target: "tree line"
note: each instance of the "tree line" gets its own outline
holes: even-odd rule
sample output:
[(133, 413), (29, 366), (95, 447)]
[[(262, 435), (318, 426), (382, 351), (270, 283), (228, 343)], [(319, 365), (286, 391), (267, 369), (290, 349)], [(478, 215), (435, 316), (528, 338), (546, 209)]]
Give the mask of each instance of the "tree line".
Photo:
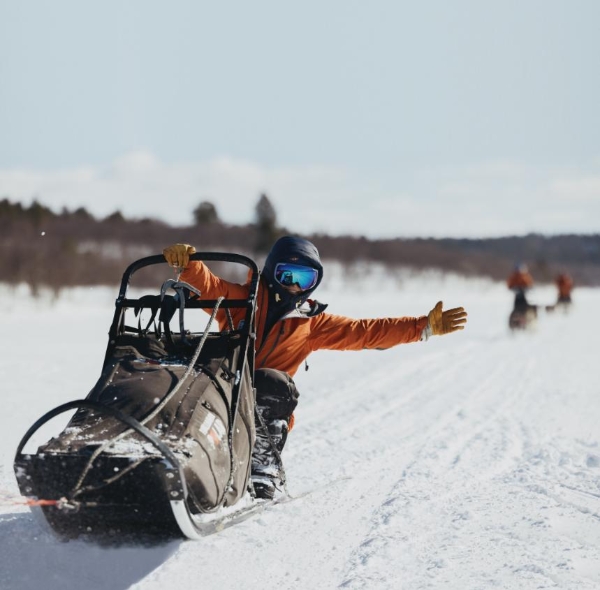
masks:
[[(173, 226), (153, 218), (127, 219), (118, 210), (104, 218), (97, 218), (84, 208), (56, 212), (35, 200), (29, 207), (6, 199), (0, 200), (0, 282), (11, 285), (27, 283), (35, 294), (44, 286), (58, 292), (63, 288), (72, 286), (117, 285), (127, 264), (141, 257), (158, 253), (168, 244), (178, 242), (192, 243), (200, 250), (232, 251), (248, 255), (261, 264), (271, 245), (279, 236), (296, 232), (278, 224), (276, 211), (266, 194), (261, 194), (256, 204), (254, 221), (245, 225), (232, 225), (221, 221), (215, 204), (202, 200), (192, 213), (192, 222), (185, 226)], [(551, 282), (559, 271), (568, 271), (579, 285), (600, 286), (600, 234), (548, 236), (536, 234), (490, 239), (369, 239), (363, 236), (334, 236), (323, 234), (303, 235), (314, 242), (324, 260), (338, 261), (349, 268), (358, 263), (381, 263), (391, 268), (432, 269), (473, 277), (478, 276), (503, 281), (517, 261), (527, 263), (537, 283)]]

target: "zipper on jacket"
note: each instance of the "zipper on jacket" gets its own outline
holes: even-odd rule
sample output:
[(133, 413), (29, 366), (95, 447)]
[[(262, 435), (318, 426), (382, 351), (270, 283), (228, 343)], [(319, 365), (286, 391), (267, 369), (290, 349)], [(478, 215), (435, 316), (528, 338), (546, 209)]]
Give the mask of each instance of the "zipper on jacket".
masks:
[[(280, 330), (279, 331), (272, 346), (267, 354), (264, 358), (263, 362), (263, 366), (266, 362), (266, 361), (272, 353), (277, 345), (279, 341), (281, 336), (284, 332), (285, 326), (284, 320), (280, 320), (281, 324)], [(257, 352), (260, 352), (260, 348), (259, 351)]]

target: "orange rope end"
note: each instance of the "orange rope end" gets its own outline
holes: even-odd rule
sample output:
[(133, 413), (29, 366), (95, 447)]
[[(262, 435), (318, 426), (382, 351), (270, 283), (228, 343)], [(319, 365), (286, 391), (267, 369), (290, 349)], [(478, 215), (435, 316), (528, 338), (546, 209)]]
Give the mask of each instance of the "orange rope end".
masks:
[(56, 500), (36, 499), (30, 498), (20, 502), (28, 506), (56, 506), (60, 501)]

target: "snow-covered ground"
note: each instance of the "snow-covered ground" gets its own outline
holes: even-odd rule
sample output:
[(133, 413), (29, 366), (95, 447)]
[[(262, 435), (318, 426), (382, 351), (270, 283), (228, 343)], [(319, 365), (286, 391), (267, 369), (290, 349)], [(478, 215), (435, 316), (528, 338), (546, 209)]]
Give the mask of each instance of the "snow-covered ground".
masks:
[[(25, 290), (0, 288), (2, 410), (0, 421), (0, 588), (14, 590), (110, 589), (167, 590), (179, 588), (232, 589), (442, 589), (446, 590), (566, 588), (575, 590), (600, 589), (600, 396), (598, 290), (577, 289), (569, 315), (541, 313), (535, 332), (511, 335), (506, 326), (512, 298), (503, 285), (477, 280), (400, 273), (394, 278), (358, 270), (351, 281), (335, 268), (316, 296), (330, 305), (329, 311), (360, 317), (425, 314), (441, 298), (447, 307), (465, 305), (470, 319), (464, 332), (384, 351), (320, 352), (309, 357), (310, 370), (296, 375), (301, 395), (295, 426), (284, 454), (291, 495), (312, 492), (202, 541), (175, 541), (159, 546), (106, 548), (83, 542), (61, 543), (40, 529), (20, 500), (12, 469), (13, 454), (22, 435), (39, 416), (60, 403), (85, 396), (99, 375), (116, 289), (76, 289), (65, 294), (57, 301), (29, 299)], [(556, 297), (553, 288), (537, 288), (530, 294), (533, 303), (552, 303)]]

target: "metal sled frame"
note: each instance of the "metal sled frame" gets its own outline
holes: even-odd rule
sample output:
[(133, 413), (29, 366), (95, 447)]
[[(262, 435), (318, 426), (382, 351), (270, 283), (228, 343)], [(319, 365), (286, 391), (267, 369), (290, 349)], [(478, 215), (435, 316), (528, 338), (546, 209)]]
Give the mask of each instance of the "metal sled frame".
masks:
[[(150, 470), (157, 471), (162, 475), (160, 490), (155, 490), (157, 498), (149, 491), (148, 498), (163, 517), (165, 505), (170, 507), (171, 518), (161, 518), (161, 522), (155, 523), (155, 530), (169, 534), (177, 531), (189, 539), (197, 539), (224, 528), (228, 523), (254, 513), (261, 505), (248, 506), (239, 510), (232, 510), (223, 518), (216, 515), (192, 513), (188, 500), (188, 491), (184, 473), (175, 455), (163, 441), (134, 418), (112, 407), (89, 400), (76, 400), (57, 407), (43, 415), (28, 430), (18, 445), (14, 462), (16, 476), (22, 494), (27, 496), (38, 495), (43, 491), (44, 470), (37, 454), (24, 454), (23, 449), (35, 432), (52, 418), (71, 410), (86, 409), (108, 414), (127, 425), (152, 444), (158, 453), (147, 461), (146, 473)], [(258, 268), (252, 259), (237, 254), (208, 252), (201, 252), (190, 255), (191, 260), (213, 261), (238, 263), (247, 266), (251, 272), (249, 295), (247, 299), (239, 300), (228, 299), (220, 302), (220, 308), (229, 309), (234, 308), (246, 310), (243, 324), (235, 331), (242, 336), (242, 347), (236, 371), (240, 375), (247, 374), (247, 366), (252, 380), (254, 375), (255, 339), (254, 319), (259, 275)], [(106, 357), (117, 343), (118, 337), (126, 331), (125, 312), (129, 309), (139, 309), (144, 307), (142, 300), (127, 298), (127, 290), (133, 274), (141, 268), (166, 262), (161, 254), (140, 259), (129, 266), (123, 274), (113, 319), (110, 329)], [(69, 502), (68, 498), (53, 498), (55, 505), (42, 506), (41, 510), (54, 532), (62, 536), (70, 537), (60, 526), (61, 510), (86, 511), (86, 502)], [(238, 414), (241, 380), (237, 380), (233, 385), (232, 396), (232, 421), (229, 434), (233, 431)], [(212, 300), (186, 298), (185, 308), (214, 308), (217, 302)], [(50, 468), (56, 467), (61, 459), (50, 457)], [(156, 478), (156, 473), (152, 473), (148, 481)], [(90, 503), (92, 513), (98, 508)]]
[[(247, 266), (252, 272), (248, 299), (238, 300), (233, 299), (225, 300), (220, 304), (221, 309), (246, 308), (246, 316), (243, 326), (240, 331), (243, 337), (249, 342), (255, 338), (254, 327), (254, 316), (259, 277), (258, 267), (253, 260), (243, 255), (227, 253), (205, 252), (198, 252), (190, 256), (190, 260), (229, 262), (241, 264)], [(166, 262), (162, 254), (143, 258), (131, 264), (125, 271), (123, 275), (118, 296), (116, 302), (116, 308), (112, 324), (109, 331), (109, 344), (107, 350), (107, 357), (118, 336), (124, 332), (124, 319), (126, 310), (140, 308), (140, 299), (128, 299), (126, 295), (129, 284), (134, 273), (142, 268)], [(186, 309), (200, 308), (211, 309), (217, 304), (216, 300), (197, 299), (188, 299), (185, 305)], [(254, 375), (254, 347), (247, 346), (245, 355), (250, 365), (251, 374)], [(237, 392), (233, 392), (235, 398)]]

